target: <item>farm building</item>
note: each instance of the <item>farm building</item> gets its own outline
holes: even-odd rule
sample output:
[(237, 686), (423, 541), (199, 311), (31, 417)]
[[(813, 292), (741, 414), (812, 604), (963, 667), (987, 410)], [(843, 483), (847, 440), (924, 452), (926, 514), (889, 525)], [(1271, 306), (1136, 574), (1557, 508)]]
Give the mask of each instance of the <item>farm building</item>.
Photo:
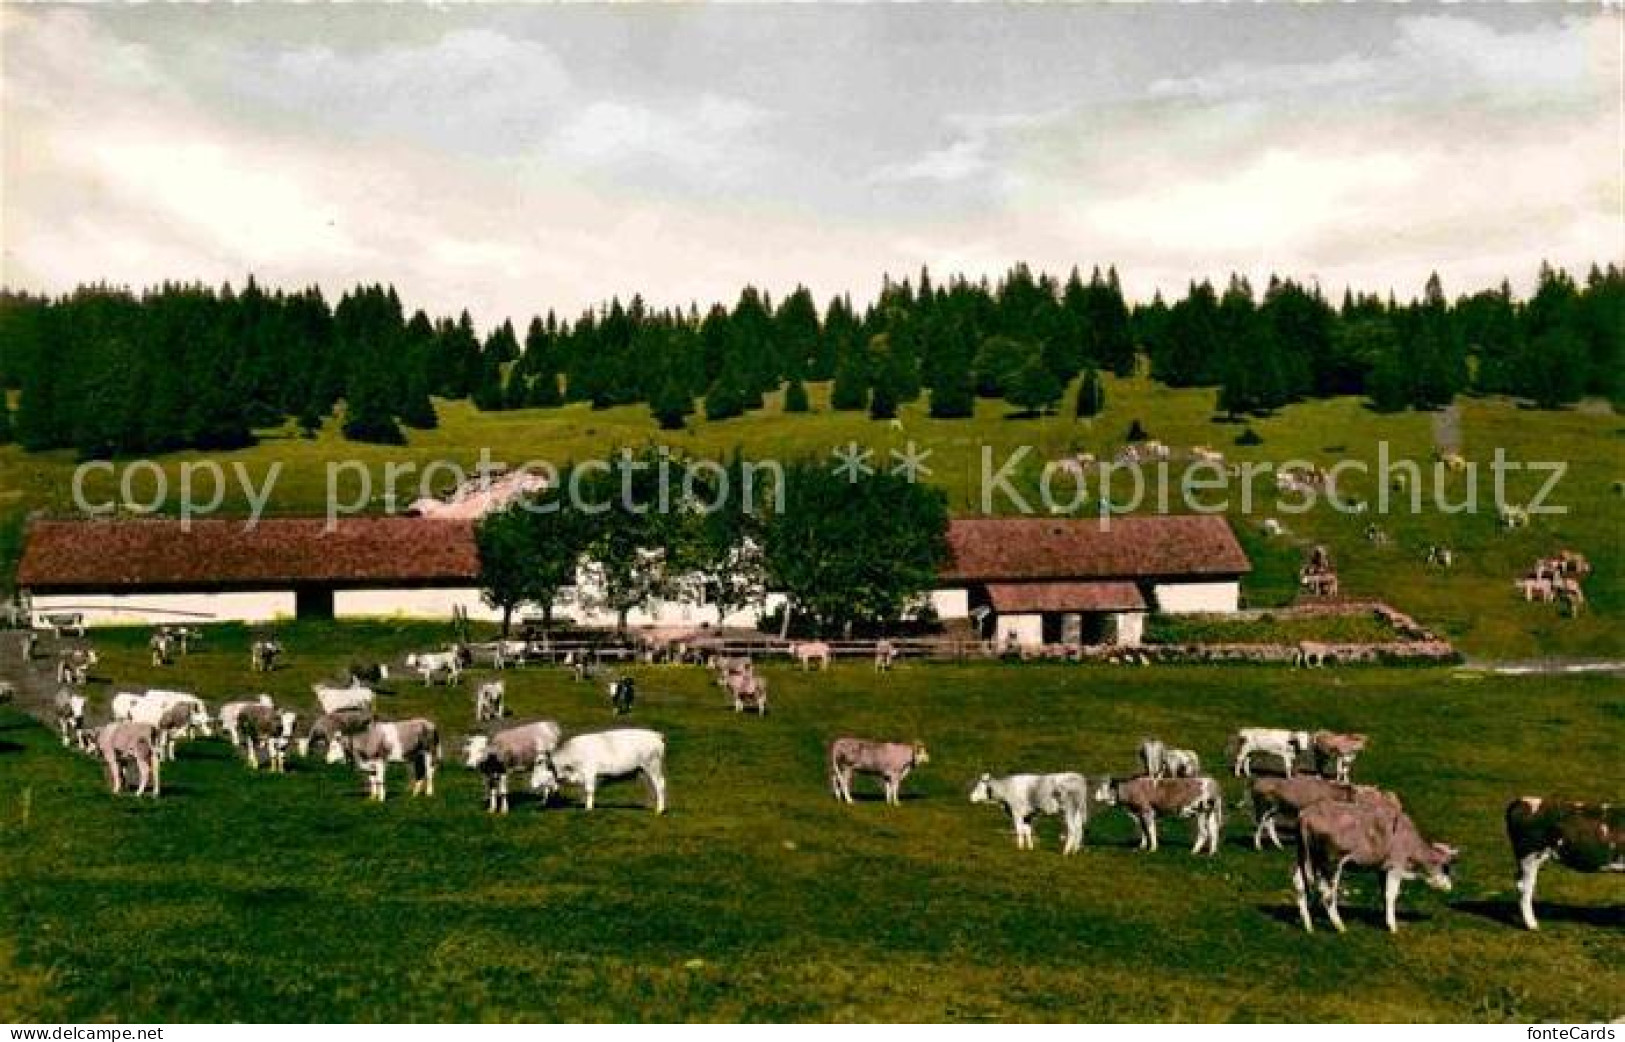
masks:
[[(270, 518), (251, 526), (237, 520), (38, 521), (29, 527), (17, 578), (35, 616), (78, 615), (89, 625), (394, 616), (445, 618), (457, 610), (479, 620), (499, 617), (481, 598), (473, 521), (394, 517), (343, 519), (331, 526), (320, 518)], [(939, 619), (977, 620), (980, 634), (1015, 643), (1137, 643), (1148, 612), (1226, 612), (1239, 607), (1240, 579), (1251, 567), (1225, 519), (1209, 516), (1116, 518), (1103, 528), (1096, 520), (966, 519), (953, 521), (947, 534), (952, 557), (930, 602)], [(716, 610), (703, 602), (704, 582), (695, 582), (696, 599), (650, 603), (627, 620), (636, 627), (716, 625)], [(585, 569), (583, 581), (556, 605), (557, 617), (595, 626), (614, 622), (612, 615), (597, 610)], [(771, 593), (766, 604), (737, 611), (722, 622), (728, 627), (753, 627), (762, 608), (771, 611), (783, 598)]]
[(1252, 566), (1223, 517), (1205, 515), (1114, 517), (1107, 526), (1095, 520), (1019, 519), (963, 519), (952, 522), (948, 536), (952, 559), (932, 600), (939, 616), (984, 619), (982, 632), (1004, 642), (1026, 645), (1045, 643), (1139, 643), (1148, 612), (1233, 612), (1240, 607), (1240, 579)]
[[(28, 530), (17, 578), (36, 620), (48, 615), (79, 615), (87, 626), (225, 621), (269, 622), (279, 618), (414, 617), (445, 619), (458, 610), (475, 619), (498, 620), (500, 613), (485, 603), (478, 585), (479, 567), (473, 521), (402, 517), (341, 519), (331, 526), (321, 518), (266, 518), (251, 526), (239, 520), (169, 521), (36, 521)], [(693, 626), (716, 621), (716, 609), (701, 602), (655, 602), (629, 616), (633, 626)], [(589, 582), (563, 595), (556, 615), (594, 626), (614, 623), (614, 614), (595, 611)], [(754, 626), (759, 608), (729, 615), (728, 626)], [(769, 597), (770, 608), (782, 598)]]

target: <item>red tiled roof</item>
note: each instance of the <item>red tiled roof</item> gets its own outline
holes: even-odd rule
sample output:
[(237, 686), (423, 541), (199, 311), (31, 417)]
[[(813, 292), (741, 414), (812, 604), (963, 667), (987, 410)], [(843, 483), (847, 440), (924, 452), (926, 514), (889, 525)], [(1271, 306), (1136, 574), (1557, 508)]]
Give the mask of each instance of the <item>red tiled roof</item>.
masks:
[(1188, 576), (1236, 576), (1252, 570), (1226, 519), (1212, 515), (1117, 517), (1104, 526), (1098, 519), (962, 519), (951, 522), (948, 535), (951, 558), (943, 578), (971, 581), (1054, 579), (1128, 579)]
[(992, 606), (997, 613), (1136, 611), (1146, 611), (1147, 606), (1137, 586), (1131, 582), (1031, 582), (1006, 584), (989, 584), (987, 590)]
[(95, 588), (311, 583), (475, 581), (479, 566), (472, 522), (393, 517), (340, 519), (331, 531), (323, 518), (265, 518), (251, 528), (242, 520), (193, 520), (186, 530), (175, 520), (102, 521), (39, 521), (30, 525), (17, 579), (21, 586)]

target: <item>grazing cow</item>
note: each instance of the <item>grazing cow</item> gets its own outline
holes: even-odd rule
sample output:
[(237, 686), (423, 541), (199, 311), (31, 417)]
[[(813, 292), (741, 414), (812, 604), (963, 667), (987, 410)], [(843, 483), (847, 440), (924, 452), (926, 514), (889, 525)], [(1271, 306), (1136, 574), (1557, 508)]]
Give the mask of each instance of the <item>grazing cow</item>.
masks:
[(1527, 508), (1515, 505), (1501, 504), (1497, 509), (1499, 526), (1507, 531), (1528, 526), (1529, 522), (1529, 514)]
[(623, 676), (611, 682), (607, 688), (609, 701), (615, 716), (620, 716), (630, 714), (636, 699), (636, 687), (633, 678)]
[(751, 709), (764, 716), (768, 710), (768, 683), (766, 678), (748, 670), (746, 671), (726, 674), (723, 679), (724, 687), (732, 697), (735, 711), (742, 712), (747, 709)]
[(1081, 774), (1067, 772), (1048, 774), (1019, 774), (996, 778), (984, 772), (968, 796), (971, 803), (998, 802), (1004, 806), (1013, 823), (1018, 849), (1034, 849), (1036, 844), (1032, 821), (1035, 816), (1043, 814), (1062, 817), (1064, 830), (1063, 854), (1072, 854), (1082, 848), (1087, 817), (1088, 784)]
[(815, 662), (821, 670), (830, 668), (832, 651), (830, 645), (824, 642), (804, 642), (791, 645), (789, 650), (791, 656), (803, 670), (810, 670)]
[(374, 692), (368, 688), (354, 683), (348, 687), (339, 688), (320, 684), (311, 685), (319, 706), (324, 714), (330, 714), (345, 710), (363, 710), (370, 715), (373, 709), (376, 699)]
[(1429, 547), (1426, 558), (1426, 564), (1447, 569), (1453, 568), (1453, 551), (1448, 547), (1435, 544)]
[(350, 683), (352, 687), (367, 686), (377, 686), (389, 679), (390, 673), (388, 665), (381, 663), (361, 663), (357, 662), (351, 664), (348, 671)]
[(1215, 779), (1208, 777), (1154, 779), (1146, 776), (1127, 779), (1104, 778), (1095, 793), (1095, 799), (1104, 805), (1121, 807), (1136, 824), (1140, 850), (1158, 851), (1157, 819), (1159, 815), (1196, 819), (1196, 835), (1192, 853), (1217, 855), (1222, 830), (1223, 812), (1222, 790)]
[(1522, 594), (1526, 602), (1536, 601), (1549, 602), (1555, 599), (1555, 587), (1551, 578), (1531, 575), (1515, 580), (1514, 585)]
[(356, 734), (366, 730), (373, 722), (370, 705), (364, 708), (351, 707), (325, 713), (313, 721), (307, 733), (298, 739), (297, 744), (299, 755), (304, 758), (315, 752), (330, 750), (340, 736)]
[(1200, 758), (1193, 750), (1169, 748), (1158, 739), (1146, 739), (1140, 746), (1139, 755), (1146, 774), (1157, 780), (1165, 776), (1180, 777), (1197, 777), (1200, 773)]
[(1368, 738), (1362, 734), (1339, 734), (1327, 731), (1316, 731), (1312, 737), (1312, 746), (1319, 773), (1343, 783), (1349, 783), (1353, 761), (1368, 747)]
[(348, 757), (354, 766), (368, 777), (369, 799), (384, 802), (387, 765), (392, 762), (408, 764), (412, 777), (411, 795), (425, 794), (432, 797), (435, 771), (440, 755), (440, 735), (434, 723), (421, 717), (401, 721), (374, 722), (360, 732), (336, 734), (328, 747), (327, 763), (336, 763)]
[(1299, 641), (1293, 656), (1293, 668), (1322, 668), (1333, 655), (1331, 646), (1323, 642)]
[(59, 657), (57, 669), (57, 680), (59, 684), (71, 684), (83, 687), (89, 680), (91, 668), (98, 664), (99, 657), (94, 649), (69, 649)]
[(406, 660), (407, 668), (415, 671), (422, 677), (424, 686), (430, 686), (438, 675), (445, 675), (447, 687), (460, 683), (466, 649), (460, 647), (449, 651), (434, 653), (416, 653), (409, 655)]
[(269, 672), (275, 670), (277, 660), (283, 653), (283, 647), (279, 641), (272, 639), (256, 640), (251, 646), (251, 671), (256, 672)]
[(529, 641), (500, 639), (486, 646), (490, 653), (493, 668), (500, 671), (506, 669), (509, 665), (522, 666), (528, 662), (533, 652), (533, 646)]
[(78, 744), (82, 745), (82, 736), (85, 731), (85, 719), (86, 697), (68, 688), (61, 688), (54, 697), (53, 708), (61, 740), (64, 747), (68, 747)]
[(1277, 537), (1283, 535), (1286, 530), (1279, 520), (1272, 518), (1268, 518), (1263, 521), (1261, 526), (1264, 533), (1267, 537)]
[(533, 771), (531, 785), (547, 801), (564, 783), (580, 785), (584, 792), (586, 810), (594, 809), (596, 790), (600, 780), (641, 775), (654, 795), (656, 814), (664, 813), (666, 807), (665, 738), (657, 732), (639, 729), (622, 729), (575, 736), (542, 756)]
[(1506, 827), (1518, 870), (1519, 907), (1523, 923), (1530, 930), (1538, 930), (1533, 904), (1540, 869), (1546, 861), (1555, 857), (1559, 863), (1580, 872), (1625, 872), (1625, 847), (1621, 847), (1625, 829), (1625, 807), (1608, 803), (1593, 803), (1524, 796), (1510, 803), (1506, 811)]
[(217, 716), (222, 732), (234, 747), (241, 745), (237, 721), (242, 711), (251, 706), (261, 706), (270, 707), (274, 704), (270, 695), (263, 694), (251, 701), (235, 701), (222, 704), (219, 708)]
[(1583, 554), (1565, 549), (1559, 552), (1557, 559), (1562, 574), (1582, 579), (1588, 576), (1593, 570), (1589, 561)]
[(899, 804), (900, 785), (913, 768), (930, 762), (925, 744), (917, 741), (910, 743), (880, 742), (841, 736), (830, 745), (831, 782), (835, 796), (849, 804), (854, 802), (851, 787), (854, 773), (880, 776), (883, 780), (886, 803), (893, 805)]
[(1584, 611), (1586, 604), (1586, 599), (1580, 584), (1576, 579), (1564, 577), (1553, 581), (1554, 591), (1558, 600), (1567, 611), (1570, 616), (1577, 616)]
[(477, 723), (499, 719), (505, 715), (505, 683), (500, 680), (483, 683), (477, 688), (474, 699), (474, 718)]
[(874, 668), (876, 672), (889, 672), (893, 666), (898, 656), (898, 652), (894, 643), (889, 640), (882, 640), (876, 643), (874, 651)]
[(1403, 881), (1420, 876), (1429, 886), (1446, 891), (1452, 889), (1451, 866), (1458, 852), (1452, 847), (1424, 840), (1407, 813), (1388, 803), (1361, 804), (1324, 801), (1305, 807), (1299, 815), (1299, 834), (1293, 884), (1297, 906), (1305, 931), (1314, 932), (1308, 897), (1311, 886), (1315, 889), (1330, 921), (1339, 933), (1345, 929), (1337, 907), (1343, 872), (1348, 866), (1376, 871), (1383, 876), (1385, 920), (1389, 932), (1397, 932), (1396, 903)]
[(481, 773), (484, 780), (488, 812), (507, 814), (509, 808), (508, 793), (508, 775), (515, 770), (534, 770), (543, 756), (553, 751), (561, 740), (562, 730), (556, 722), (540, 721), (503, 730), (490, 736), (474, 735), (467, 740), (465, 765)]
[(255, 703), (244, 706), (238, 714), (237, 727), (249, 766), (257, 771), (262, 754), (270, 770), (276, 773), (284, 773), (287, 749), (293, 735), (296, 717), (292, 711), (278, 711), (272, 706)]
[(103, 726), (94, 733), (95, 747), (107, 768), (112, 791), (115, 795), (122, 791), (124, 765), (126, 761), (133, 762), (138, 774), (136, 797), (143, 795), (150, 780), (153, 798), (159, 798), (161, 789), (158, 749), (161, 739), (156, 727), (147, 723), (124, 721), (116, 721)]
[(1230, 738), (1229, 748), (1234, 750), (1232, 756), (1233, 774), (1251, 776), (1252, 772), (1251, 757), (1256, 753), (1278, 758), (1283, 763), (1285, 776), (1292, 777), (1298, 756), (1311, 748), (1311, 739), (1308, 732), (1258, 728), (1243, 728)]
[(110, 707), (114, 720), (153, 724), (157, 727), (159, 738), (158, 750), (162, 758), (174, 760), (176, 740), (182, 736), (191, 737), (195, 732), (210, 737), (212, 731), (207, 708), (197, 696), (182, 692), (153, 689), (143, 694), (121, 693), (114, 696)]
[(1277, 830), (1278, 825), (1295, 823), (1298, 813), (1305, 807), (1328, 800), (1337, 802), (1368, 804), (1388, 803), (1397, 809), (1401, 806), (1398, 797), (1371, 786), (1358, 786), (1317, 777), (1300, 775), (1292, 778), (1276, 777), (1259, 777), (1251, 780), (1249, 799), (1255, 822), (1254, 841), (1255, 849), (1261, 849), (1266, 836), (1278, 850), (1283, 846)]

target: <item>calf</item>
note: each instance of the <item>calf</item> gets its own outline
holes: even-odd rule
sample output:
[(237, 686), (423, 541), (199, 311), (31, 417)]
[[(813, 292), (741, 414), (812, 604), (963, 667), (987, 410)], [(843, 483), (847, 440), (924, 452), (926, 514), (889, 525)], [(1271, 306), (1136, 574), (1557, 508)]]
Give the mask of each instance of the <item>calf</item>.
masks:
[(896, 647), (890, 640), (881, 640), (875, 645), (874, 666), (876, 672), (890, 672), (899, 654)]
[(350, 707), (323, 714), (313, 721), (307, 733), (297, 740), (298, 753), (302, 758), (311, 755), (313, 751), (320, 752), (331, 749), (333, 745), (341, 736), (359, 733), (365, 730), (373, 723), (370, 706), (366, 708)]
[(1200, 775), (1200, 758), (1193, 750), (1169, 748), (1158, 739), (1148, 739), (1141, 743), (1139, 755), (1146, 774), (1157, 780), (1165, 776), (1180, 777), (1195, 777)]
[(153, 724), (159, 731), (159, 752), (162, 758), (174, 760), (176, 739), (199, 733), (206, 737), (212, 734), (207, 708), (197, 696), (182, 692), (153, 689), (143, 694), (119, 693), (112, 699), (111, 710), (114, 720)]
[(1300, 641), (1294, 653), (1293, 660), (1293, 668), (1322, 668), (1333, 654), (1331, 646), (1322, 642)]
[(376, 686), (389, 679), (390, 673), (388, 665), (383, 663), (352, 663), (348, 671), (351, 687), (363, 687)]
[(1625, 808), (1609, 803), (1591, 803), (1523, 796), (1511, 803), (1506, 810), (1506, 828), (1518, 869), (1517, 884), (1522, 922), (1530, 930), (1538, 930), (1533, 904), (1539, 872), (1545, 862), (1555, 857), (1559, 863), (1580, 872), (1625, 872), (1625, 851), (1620, 840), (1625, 833)]
[(364, 730), (353, 733), (339, 733), (329, 745), (327, 762), (336, 763), (347, 757), (367, 777), (370, 799), (384, 802), (387, 765), (392, 762), (408, 764), (412, 777), (411, 795), (425, 794), (432, 797), (434, 777), (440, 754), (440, 739), (438, 730), (433, 722), (421, 717), (401, 721), (372, 723)]
[(1168, 816), (1196, 819), (1196, 839), (1191, 853), (1217, 855), (1222, 830), (1223, 810), (1222, 791), (1214, 778), (1206, 777), (1157, 779), (1141, 775), (1134, 779), (1104, 779), (1095, 792), (1096, 801), (1105, 805), (1121, 807), (1135, 822), (1141, 850), (1158, 851), (1157, 817)]
[(741, 712), (750, 709), (764, 716), (768, 710), (768, 683), (766, 678), (751, 671), (727, 674), (723, 679), (725, 689), (732, 696), (735, 712)]
[(99, 658), (95, 650), (87, 649), (72, 649), (64, 653), (59, 657), (57, 669), (57, 680), (59, 684), (73, 684), (81, 687), (88, 683), (91, 668), (98, 664)]
[(830, 645), (824, 642), (804, 642), (791, 645), (789, 651), (791, 656), (803, 670), (810, 670), (815, 662), (820, 670), (829, 668), (832, 652)]
[(1308, 806), (1300, 813), (1297, 858), (1292, 880), (1299, 914), (1306, 932), (1314, 931), (1307, 893), (1313, 886), (1330, 921), (1339, 933), (1345, 929), (1337, 907), (1343, 871), (1349, 866), (1375, 871), (1383, 876), (1385, 920), (1389, 932), (1397, 932), (1396, 903), (1403, 881), (1420, 876), (1428, 885), (1447, 892), (1452, 886), (1450, 870), (1458, 851), (1446, 845), (1425, 841), (1408, 815), (1390, 804), (1367, 804), (1324, 801)]
[(553, 751), (560, 742), (562, 731), (557, 722), (541, 721), (499, 731), (492, 736), (476, 735), (468, 739), (466, 749), (466, 766), (479, 772), (484, 779), (488, 813), (506, 813), (508, 809), (508, 774), (517, 770), (534, 770), (543, 756)]
[(971, 803), (998, 802), (1004, 806), (1013, 821), (1018, 849), (1034, 849), (1036, 844), (1031, 819), (1039, 814), (1062, 817), (1065, 835), (1062, 853), (1070, 855), (1082, 848), (1087, 817), (1087, 783), (1082, 775), (1074, 773), (1038, 774), (1018, 774), (996, 779), (984, 772), (968, 796)]
[(651, 790), (655, 800), (655, 812), (659, 814), (665, 811), (667, 786), (664, 772), (665, 742), (663, 735), (650, 730), (621, 729), (573, 737), (542, 757), (532, 773), (532, 788), (541, 794), (544, 802), (565, 783), (578, 784), (584, 789), (586, 810), (593, 810), (599, 779), (641, 775)]
[(1401, 809), (1398, 797), (1370, 786), (1357, 786), (1315, 777), (1299, 776), (1294, 778), (1262, 777), (1252, 779), (1249, 794), (1255, 824), (1254, 841), (1255, 849), (1261, 849), (1266, 835), (1277, 849), (1283, 846), (1277, 830), (1277, 824), (1294, 822), (1303, 808), (1323, 801), (1377, 805), (1384, 804)]
[(151, 653), (151, 661), (154, 668), (172, 664), (175, 652), (178, 648), (178, 641), (167, 631), (161, 630), (153, 634), (149, 639), (149, 649)]
[(283, 654), (283, 646), (277, 641), (272, 639), (254, 641), (251, 647), (251, 670), (255, 672), (269, 672), (275, 669), (277, 660)]
[(123, 790), (123, 768), (126, 761), (133, 762), (138, 773), (137, 798), (144, 793), (150, 780), (153, 798), (158, 798), (161, 790), (158, 748), (161, 736), (152, 724), (124, 721), (106, 724), (95, 733), (95, 747), (107, 767), (112, 791), (116, 795)]
[(505, 683), (500, 680), (483, 683), (477, 688), (474, 699), (474, 718), (477, 723), (500, 719), (505, 713)]
[(1284, 764), (1284, 772), (1287, 777), (1293, 776), (1298, 756), (1311, 748), (1311, 740), (1308, 732), (1257, 728), (1245, 728), (1238, 731), (1231, 739), (1229, 745), (1233, 752), (1233, 773), (1238, 776), (1252, 775), (1251, 756), (1258, 753), (1278, 758)]
[(926, 746), (918, 741), (911, 743), (878, 742), (843, 736), (832, 743), (830, 749), (831, 781), (835, 796), (849, 804), (853, 802), (851, 786), (854, 773), (876, 775), (883, 779), (886, 803), (898, 805), (901, 784), (914, 767), (930, 762)]
[(82, 737), (85, 732), (85, 721), (86, 697), (67, 688), (61, 688), (54, 697), (53, 708), (61, 740), (64, 747), (83, 744)]
[(1329, 776), (1342, 783), (1349, 783), (1353, 761), (1367, 748), (1368, 740), (1364, 734), (1341, 734), (1325, 731), (1316, 731), (1312, 737), (1312, 747), (1319, 772), (1324, 776)]

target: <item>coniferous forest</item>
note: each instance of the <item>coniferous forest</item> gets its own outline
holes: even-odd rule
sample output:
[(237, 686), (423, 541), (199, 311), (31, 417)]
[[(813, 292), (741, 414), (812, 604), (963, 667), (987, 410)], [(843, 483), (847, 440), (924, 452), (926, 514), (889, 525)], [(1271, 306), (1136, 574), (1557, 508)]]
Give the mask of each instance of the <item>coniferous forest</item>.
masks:
[(1177, 300), (1126, 301), (1114, 270), (1058, 279), (1017, 266), (997, 281), (886, 279), (875, 301), (860, 310), (845, 296), (821, 304), (803, 287), (778, 300), (751, 286), (729, 307), (654, 309), (640, 297), (612, 301), (567, 320), (550, 311), (518, 329), (509, 321), (480, 334), (466, 311), (456, 318), (409, 315), (392, 287), (361, 285), (331, 304), (318, 289), (266, 290), (251, 278), (242, 288), (168, 284), (139, 293), (96, 284), (55, 299), (0, 292), (0, 387), (18, 392), (15, 410), (0, 409), (0, 436), (32, 450), (69, 448), (86, 457), (244, 446), (263, 428), (294, 422), (311, 432), (337, 411), (347, 438), (380, 443), (404, 442), (404, 429), (436, 426), (433, 399), (469, 399), (481, 410), (543, 408), (584, 401), (596, 409), (645, 402), (663, 428), (726, 419), (761, 407), (766, 393), (783, 389), (788, 411), (807, 409), (806, 382), (832, 381), (830, 407), (890, 418), (902, 404), (923, 399), (935, 418), (969, 417), (978, 398), (1000, 398), (1027, 414), (1057, 407), (1067, 385), (1082, 373), (1076, 416), (1099, 411), (1097, 372), (1132, 373), (1139, 364), (1168, 386), (1214, 386), (1217, 412), (1232, 416), (1262, 413), (1313, 396), (1362, 395), (1379, 411), (1440, 407), (1460, 393), (1508, 394), (1553, 409), (1592, 394), (1622, 400), (1625, 274), (1611, 265), (1582, 279), (1546, 266), (1527, 300), (1502, 285), (1449, 299), (1436, 276), (1410, 301), (1350, 292), (1330, 301), (1316, 288), (1273, 276), (1262, 290), (1235, 276), (1223, 287), (1196, 282)]

